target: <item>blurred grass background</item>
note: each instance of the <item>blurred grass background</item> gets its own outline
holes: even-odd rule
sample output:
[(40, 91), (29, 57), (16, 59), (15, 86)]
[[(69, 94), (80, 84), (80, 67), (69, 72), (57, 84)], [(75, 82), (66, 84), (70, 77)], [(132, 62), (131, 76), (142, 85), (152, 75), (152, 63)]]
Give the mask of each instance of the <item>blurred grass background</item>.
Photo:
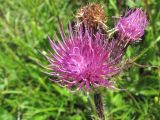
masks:
[(65, 89), (53, 84), (48, 80), (48, 76), (41, 71), (43, 70), (38, 63), (45, 65), (49, 63), (39, 51), (44, 52), (51, 48), (48, 42), (47, 36), (52, 36), (57, 30), (58, 22), (56, 16), (59, 16), (65, 28), (66, 28), (68, 21), (74, 18), (77, 9), (91, 2), (97, 2), (103, 5), (108, 17), (108, 23), (109, 27), (113, 27), (112, 16), (122, 15), (127, 8), (136, 7), (141, 7), (147, 11), (150, 23), (141, 42), (128, 48), (126, 57), (137, 56), (143, 51), (140, 57), (135, 62), (142, 65), (148, 65), (144, 66), (134, 65), (127, 70), (121, 73), (117, 78), (117, 88), (128, 89), (124, 91), (114, 90), (104, 90), (103, 94), (105, 105), (105, 116), (112, 120), (160, 120), (160, 67), (160, 42), (160, 0), (99, 0), (95, 1), (91, 0), (88, 1), (84, 0), (0, 0), (0, 120), (90, 120), (95, 118), (88, 101), (89, 96), (82, 92), (74, 93), (75, 94), (69, 92)]

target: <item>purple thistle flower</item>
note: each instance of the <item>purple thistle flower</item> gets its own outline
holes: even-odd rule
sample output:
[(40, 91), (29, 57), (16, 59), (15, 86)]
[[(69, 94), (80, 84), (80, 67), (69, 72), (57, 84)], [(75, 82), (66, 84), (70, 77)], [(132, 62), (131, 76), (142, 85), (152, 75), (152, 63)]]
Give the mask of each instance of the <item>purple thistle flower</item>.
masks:
[[(58, 39), (58, 44), (57, 44), (53, 41), (50, 38), (50, 43), (55, 53), (50, 52), (51, 56), (46, 58), (48, 59), (50, 63), (50, 68), (55, 72), (51, 72), (50, 74), (58, 77), (58, 80), (54, 79), (53, 81), (56, 82), (62, 86), (68, 87), (68, 88), (72, 89), (76, 88), (76, 90), (79, 90), (86, 86), (86, 90), (89, 91), (91, 87), (96, 87), (100, 86), (107, 87), (111, 87), (111, 82), (109, 81), (110, 77), (118, 73), (120, 70), (110, 56), (111, 50), (111, 44), (109, 44), (107, 40), (103, 40), (103, 36), (98, 32), (97, 32), (94, 38), (93, 35), (89, 34), (88, 30), (86, 30), (83, 33), (80, 29), (73, 33), (70, 26), (69, 31), (69, 37), (65, 38), (62, 33), (61, 31), (62, 42), (56, 37), (57, 41)], [(106, 41), (105, 43), (103, 42)]]
[(143, 10), (139, 9), (134, 9), (127, 11), (124, 17), (120, 18), (116, 25), (116, 28), (118, 31), (120, 37), (121, 35), (122, 39), (127, 39), (130, 41), (128, 42), (133, 42), (139, 39), (144, 35), (144, 31), (146, 26), (147, 26), (148, 22), (146, 13)]

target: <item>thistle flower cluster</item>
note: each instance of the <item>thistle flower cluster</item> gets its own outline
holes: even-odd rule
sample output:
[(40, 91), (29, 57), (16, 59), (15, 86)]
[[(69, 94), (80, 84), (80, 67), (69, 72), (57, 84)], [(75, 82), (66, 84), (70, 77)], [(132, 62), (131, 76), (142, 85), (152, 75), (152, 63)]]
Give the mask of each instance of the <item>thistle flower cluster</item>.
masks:
[[(61, 41), (56, 36), (54, 40), (50, 39), (50, 43), (54, 52), (50, 52), (51, 55), (46, 57), (50, 63), (49, 67), (52, 71), (50, 74), (54, 76), (52, 80), (60, 85), (71, 89), (78, 90), (85, 88), (88, 92), (93, 88), (101, 86), (106, 87), (112, 87), (113, 84), (110, 81), (111, 78), (122, 70), (121, 61), (127, 47), (130, 43), (130, 41), (133, 42), (137, 40), (144, 34), (144, 30), (147, 24), (147, 18), (145, 13), (140, 9), (134, 9), (127, 12), (125, 16), (120, 18), (115, 26), (116, 30), (117, 37), (113, 38), (108, 38), (108, 35), (101, 34), (101, 31), (92, 32), (92, 30), (80, 26), (74, 31), (72, 30), (72, 26), (69, 27), (67, 37), (63, 36), (63, 31), (61, 31)], [(55, 41), (59, 41), (56, 45)]]

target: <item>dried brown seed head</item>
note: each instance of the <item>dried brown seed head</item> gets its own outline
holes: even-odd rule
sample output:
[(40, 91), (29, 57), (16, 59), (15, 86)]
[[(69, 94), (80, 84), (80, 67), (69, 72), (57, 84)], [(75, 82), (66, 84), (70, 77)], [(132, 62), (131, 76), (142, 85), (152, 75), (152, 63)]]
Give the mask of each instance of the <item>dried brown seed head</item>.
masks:
[(81, 8), (77, 11), (76, 17), (80, 22), (81, 23), (82, 23), (88, 26), (89, 27), (96, 28), (103, 25), (106, 21), (106, 18), (105, 13), (103, 9), (102, 5), (93, 3), (91, 4), (90, 4)]

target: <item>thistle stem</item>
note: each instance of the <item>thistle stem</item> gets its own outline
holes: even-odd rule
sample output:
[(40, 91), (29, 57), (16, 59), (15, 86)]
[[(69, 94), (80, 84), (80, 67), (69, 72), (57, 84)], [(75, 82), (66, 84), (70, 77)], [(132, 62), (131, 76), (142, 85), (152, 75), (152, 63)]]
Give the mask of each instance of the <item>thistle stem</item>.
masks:
[(105, 120), (104, 111), (102, 99), (101, 93), (97, 92), (95, 92), (94, 95), (94, 102), (96, 107), (96, 111), (98, 116), (100, 119), (101, 120)]

